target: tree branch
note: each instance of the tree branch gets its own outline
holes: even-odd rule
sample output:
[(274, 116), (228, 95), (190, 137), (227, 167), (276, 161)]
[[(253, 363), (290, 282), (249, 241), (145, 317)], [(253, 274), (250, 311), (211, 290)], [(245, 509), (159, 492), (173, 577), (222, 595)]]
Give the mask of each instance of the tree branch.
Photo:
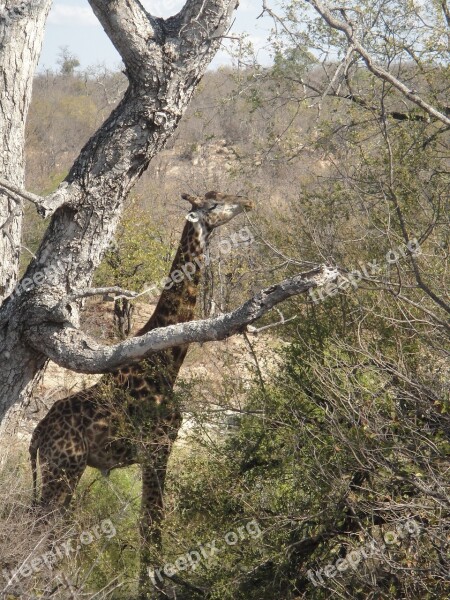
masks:
[(446, 0), (441, 0), (441, 4), (442, 8), (446, 21), (448, 27), (450, 28), (450, 10)]
[(311, 288), (320, 287), (337, 279), (339, 272), (337, 268), (322, 266), (307, 273), (297, 275), (262, 291), (232, 312), (210, 319), (179, 324), (156, 329), (142, 336), (131, 338), (112, 346), (102, 346), (81, 331), (64, 323), (55, 323), (52, 314), (47, 312), (48, 321), (27, 327), (24, 336), (33, 347), (61, 366), (81, 373), (95, 373), (106, 372), (141, 359), (152, 353), (175, 346), (190, 343), (223, 340), (241, 331), (248, 325), (259, 319), (279, 303), (293, 296), (307, 292)]
[[(349, 101), (373, 113), (380, 114), (380, 109), (376, 106), (368, 103), (365, 99), (358, 95), (351, 92), (347, 94), (332, 89), (325, 92), (310, 82), (306, 81), (302, 78), (297, 79), (292, 77), (285, 77), (285, 79), (298, 83), (308, 88), (322, 98), (325, 95), (336, 98)], [(415, 114), (411, 112), (386, 111), (385, 115), (399, 121), (410, 121), (429, 122), (429, 118), (421, 114)], [(439, 130), (440, 132), (444, 130)]]
[(294, 315), (293, 317), (286, 319), (282, 313), (279, 309), (275, 309), (277, 313), (278, 313), (280, 317), (280, 321), (258, 328), (249, 325), (247, 328), (248, 333), (252, 334), (252, 335), (256, 336), (260, 333), (286, 324), (298, 318), (298, 315)]
[(138, 1), (126, 2), (114, 0), (89, 0), (90, 5), (105, 31), (124, 61), (129, 77), (140, 79), (151, 75), (151, 69), (142, 69), (142, 59), (152, 66), (155, 62), (155, 50), (159, 56), (161, 51), (156, 50), (164, 43), (163, 19), (158, 19), (149, 14)]
[(209, 48), (213, 43), (218, 45), (222, 36), (228, 30), (231, 14), (239, 3), (226, 0), (187, 0), (184, 6), (178, 14), (165, 20), (154, 16), (147, 12), (139, 1), (127, 2), (104, 0), (89, 0), (93, 10), (124, 61), (128, 74), (132, 79), (141, 80), (150, 76), (154, 84), (158, 84), (158, 75), (149, 68), (142, 69), (142, 59), (145, 58), (148, 65), (167, 68), (171, 63), (176, 64), (181, 56), (186, 57), (191, 53), (201, 61), (204, 60), (203, 52), (199, 52), (199, 47), (205, 44)]
[(53, 194), (43, 197), (27, 191), (1, 178), (0, 179), (0, 190), (10, 197), (15, 203), (25, 200), (31, 202), (35, 205), (39, 214), (44, 218), (45, 218), (53, 214), (57, 208), (65, 204), (69, 196), (67, 183), (63, 182)]
[[(239, 1), (231, 2), (227, 13), (223, 15), (223, 0), (187, 0), (180, 12), (174, 17), (167, 20), (167, 24), (176, 23), (178, 29), (178, 33), (186, 42), (194, 35), (200, 35), (204, 40), (208, 37), (221, 37), (228, 28), (231, 13), (238, 7)], [(207, 22), (208, 27), (204, 26)]]
[(375, 76), (389, 83), (399, 91), (407, 98), (431, 115), (445, 124), (450, 126), (450, 118), (423, 100), (415, 91), (410, 89), (391, 73), (375, 63), (372, 57), (356, 37), (351, 26), (346, 22), (334, 17), (331, 11), (319, 0), (307, 0), (328, 24), (332, 28), (337, 30), (343, 32), (354, 49), (362, 57), (368, 68)]
[(127, 290), (117, 286), (111, 286), (113, 287), (90, 288), (71, 294), (62, 299), (58, 306), (62, 310), (64, 305), (80, 299), (97, 296), (112, 295), (117, 295), (116, 299), (125, 298), (135, 298), (144, 294)]

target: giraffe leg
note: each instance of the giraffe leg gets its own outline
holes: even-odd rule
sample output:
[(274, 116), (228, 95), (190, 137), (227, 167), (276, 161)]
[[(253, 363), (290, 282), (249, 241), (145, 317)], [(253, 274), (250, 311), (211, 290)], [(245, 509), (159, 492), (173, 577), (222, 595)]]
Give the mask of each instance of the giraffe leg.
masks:
[(47, 509), (68, 508), (77, 485), (86, 467), (86, 461), (81, 461), (61, 469), (60, 465), (48, 464), (43, 464), (41, 469), (42, 477), (42, 488), (40, 505)]
[(46, 509), (68, 508), (76, 487), (87, 465), (87, 449), (82, 436), (76, 437), (72, 436), (62, 451), (58, 440), (53, 439), (47, 446), (44, 442), (40, 448), (39, 453), (41, 468), (41, 495), (40, 506)]
[(142, 493), (140, 526), (141, 544), (139, 589), (139, 600), (152, 600), (168, 597), (164, 592), (164, 580), (160, 577), (152, 576), (152, 569), (161, 566), (161, 552), (162, 548), (161, 531), (161, 521), (163, 517), (163, 501), (167, 464), (170, 453), (170, 444), (153, 450), (149, 458), (142, 463)]

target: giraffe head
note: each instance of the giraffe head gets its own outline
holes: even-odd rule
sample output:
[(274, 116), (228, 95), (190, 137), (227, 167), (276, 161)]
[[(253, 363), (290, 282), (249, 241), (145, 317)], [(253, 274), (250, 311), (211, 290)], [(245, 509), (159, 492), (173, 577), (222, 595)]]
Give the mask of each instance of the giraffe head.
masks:
[(201, 224), (209, 232), (218, 227), (228, 222), (233, 218), (246, 210), (250, 210), (254, 207), (254, 203), (247, 198), (242, 196), (225, 195), (215, 191), (210, 191), (203, 197), (192, 196), (188, 194), (183, 194), (182, 198), (190, 202), (192, 206), (192, 209), (187, 216), (187, 219), (192, 222)]

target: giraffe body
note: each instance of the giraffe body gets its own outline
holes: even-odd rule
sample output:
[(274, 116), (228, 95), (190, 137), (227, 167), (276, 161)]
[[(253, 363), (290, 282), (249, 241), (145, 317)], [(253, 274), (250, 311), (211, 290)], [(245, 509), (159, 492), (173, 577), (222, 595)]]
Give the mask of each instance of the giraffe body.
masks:
[[(182, 416), (173, 396), (173, 388), (188, 349), (187, 345), (180, 345), (163, 351), (147, 354), (142, 360), (103, 376), (97, 384), (87, 389), (57, 401), (35, 429), (29, 448), (33, 477), (33, 501), (37, 504), (37, 457), (39, 453), (41, 477), (41, 491), (40, 506), (47, 510), (67, 506), (87, 465), (96, 468), (107, 474), (113, 469), (139, 463), (142, 471), (142, 492), (140, 530), (141, 544), (139, 590), (139, 599), (146, 600), (155, 595), (146, 570), (155, 562), (153, 551), (161, 548), (161, 531), (160, 524), (163, 514), (163, 498), (168, 458), (182, 422)], [(193, 320), (202, 263), (211, 231), (253, 205), (247, 199), (210, 192), (203, 199), (183, 195), (192, 205), (170, 273), (179, 272), (189, 274), (166, 285), (150, 320), (136, 335), (142, 335), (156, 328)]]
[(36, 454), (38, 450), (41, 466), (41, 506), (55, 507), (68, 504), (79, 480), (87, 466), (99, 469), (105, 476), (113, 469), (123, 467), (142, 462), (145, 455), (153, 454), (165, 445), (170, 446), (175, 439), (182, 420), (181, 413), (168, 397), (167, 390), (143, 377), (139, 365), (133, 365), (124, 372), (120, 370), (108, 375), (93, 387), (57, 401), (35, 429), (30, 449), (34, 478), (36, 482)]
[[(81, 476), (88, 465), (107, 474), (113, 469), (139, 463), (142, 467), (143, 482), (141, 513), (141, 532), (144, 545), (160, 542), (159, 522), (162, 516), (164, 484), (168, 458), (182, 421), (181, 413), (173, 397), (173, 387), (187, 352), (187, 345), (181, 345), (163, 351), (147, 354), (142, 360), (103, 376), (97, 384), (87, 389), (57, 401), (37, 426), (31, 439), (30, 450), (35, 500), (37, 495), (37, 457), (38, 453), (41, 471), (41, 506), (50, 509), (68, 505)], [(246, 199), (210, 192), (203, 198), (182, 195), (192, 205), (170, 273), (181, 270), (189, 263), (201, 267), (211, 231), (254, 205)], [(142, 335), (156, 328), (193, 320), (201, 269), (197, 268), (184, 277), (166, 286), (149, 321), (136, 335)]]

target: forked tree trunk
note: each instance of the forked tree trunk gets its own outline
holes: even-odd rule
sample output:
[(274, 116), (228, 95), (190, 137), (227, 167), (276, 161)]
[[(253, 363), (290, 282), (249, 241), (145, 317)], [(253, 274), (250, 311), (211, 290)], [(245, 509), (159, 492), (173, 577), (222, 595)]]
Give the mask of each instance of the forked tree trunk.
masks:
[[(67, 292), (75, 292), (89, 286), (93, 273), (116, 229), (125, 197), (137, 179), (174, 132), (199, 82), (230, 24), (236, 0), (188, 0), (178, 15), (165, 20), (150, 16), (137, 0), (91, 0), (92, 8), (124, 60), (129, 86), (120, 104), (82, 150), (66, 181), (42, 211), (54, 214), (44, 239), (20, 286), (15, 288), (20, 242), (20, 204), (3, 196), (0, 211), (1, 222), (8, 221), (0, 234), (0, 283), (6, 300), (0, 308), (0, 422), (11, 406), (28, 395), (31, 386), (47, 360), (44, 337), (49, 341), (50, 334), (31, 341), (26, 332), (38, 324), (51, 323), (69, 329), (78, 326), (78, 305), (59, 305)], [(41, 42), (45, 18), (50, 4), (49, 0), (7, 3), (0, 25), (0, 39), (4, 44), (0, 56), (1, 79), (9, 88), (0, 90), (2, 107), (0, 177), (20, 186), (23, 178), (23, 125), (28, 107), (33, 74)]]
[[(21, 179), (22, 163), (23, 141), (23, 122), (28, 102), (15, 96), (29, 91), (38, 46), (49, 2), (30, 0), (8, 8), (6, 14), (20, 14), (22, 34), (17, 30), (14, 18), (0, 22), (5, 40), (16, 40), (10, 47), (11, 60), (8, 64), (8, 80), (21, 79), (25, 81), (11, 90), (11, 113), (14, 119), (8, 126), (14, 145), (8, 141), (8, 131), (2, 137), (3, 175), (15, 174), (14, 181), (0, 181), (0, 189), (8, 190), (9, 198), (25, 197), (35, 203), (42, 214), (53, 215), (43, 240), (22, 281), (14, 288), (18, 256), (19, 216), (12, 216), (16, 237), (0, 246), (4, 274), (1, 282), (11, 293), (0, 307), (0, 423), (11, 406), (25, 398), (48, 358), (67, 368), (87, 373), (100, 373), (125, 365), (148, 352), (186, 343), (223, 339), (241, 330), (285, 299), (336, 279), (338, 270), (322, 267), (289, 279), (262, 291), (232, 313), (205, 321), (176, 325), (152, 331), (137, 339), (127, 340), (112, 347), (101, 345), (79, 329), (80, 299), (89, 287), (93, 274), (114, 234), (126, 196), (140, 175), (173, 134), (199, 82), (229, 26), (237, 0), (187, 0), (183, 9), (175, 16), (165, 20), (149, 15), (137, 0), (90, 0), (91, 6), (125, 62), (129, 86), (121, 102), (82, 150), (65, 181), (54, 194), (45, 198), (34, 196), (11, 185)], [(3, 200), (3, 214), (10, 217), (11, 201)], [(35, 51), (31, 52), (30, 37), (36, 40)]]

